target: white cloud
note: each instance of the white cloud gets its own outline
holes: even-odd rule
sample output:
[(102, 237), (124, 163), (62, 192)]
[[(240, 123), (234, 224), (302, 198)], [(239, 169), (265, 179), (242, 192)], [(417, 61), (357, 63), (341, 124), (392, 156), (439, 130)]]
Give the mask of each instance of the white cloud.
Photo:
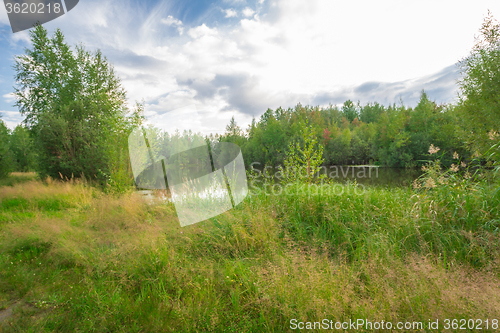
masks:
[(246, 17), (250, 17), (254, 15), (255, 11), (252, 9), (248, 7), (246, 7), (242, 12), (242, 14)]
[(190, 36), (193, 38), (199, 38), (205, 36), (214, 36), (218, 35), (218, 32), (216, 28), (210, 28), (208, 27), (204, 24), (203, 24), (199, 26), (198, 27), (189, 29), (188, 34)]
[(14, 33), (11, 35), (11, 39), (13, 43), (23, 42), (27, 44), (31, 45), (31, 41), (29, 35), (27, 31), (22, 31), (20, 32)]
[[(55, 22), (46, 24), (50, 28), (60, 26), (72, 45), (80, 41), (89, 49), (100, 48), (115, 66), (131, 101), (144, 99), (150, 117), (159, 117), (167, 111), (194, 104), (203, 120), (200, 126), (205, 130), (221, 132), (233, 114), (243, 128), (250, 120), (252, 114), (259, 116), (267, 107), (292, 106), (298, 102), (307, 103), (332, 101), (338, 96), (359, 96), (387, 101), (401, 93), (410, 98), (413, 87), (420, 87), (426, 82), (411, 85), (408, 80), (436, 73), (468, 54), (488, 7), (496, 15), (500, 15), (500, 1), (479, 0), (473, 5), (459, 5), (450, 0), (409, 3), (395, 0), (338, 2), (329, 0), (275, 0), (269, 11), (264, 13), (259, 5), (256, 13), (242, 2), (232, 4), (245, 18), (215, 25), (208, 14), (202, 23), (191, 25), (176, 18), (167, 1), (159, 1), (156, 7), (149, 12), (132, 2), (112, 0), (105, 2), (88, 0)], [(371, 81), (386, 82), (369, 91), (362, 84)], [(184, 29), (187, 33), (173, 36), (165, 26)], [(234, 9), (225, 9), (225, 17), (238, 17), (238, 12)], [(392, 82), (403, 82), (404, 90), (399, 90)], [(446, 83), (446, 92), (452, 88)], [(434, 91), (439, 92), (439, 87), (433, 86)]]
[(161, 23), (165, 24), (169, 26), (180, 26), (182, 25), (182, 21), (179, 20), (170, 15), (165, 19), (161, 19)]
[(4, 98), (5, 102), (10, 104), (14, 103), (16, 99), (14, 94), (13, 93), (9, 93), (2, 96)]
[(354, 85), (373, 80), (392, 82), (433, 73), (455, 62), (467, 54), (473, 43), (473, 36), (480, 26), (483, 15), (486, 11), (486, 3), (500, 6), (491, 1), (485, 1), (473, 9), (463, 6), (454, 6), (452, 1), (442, 1), (436, 4), (430, 12), (426, 6), (390, 0), (375, 3), (367, 1), (339, 2), (317, 0), (307, 2), (295, 0), (277, 1), (275, 12), (260, 14), (261, 19), (241, 19), (241, 27), (233, 35), (239, 46), (255, 51), (247, 57), (257, 62), (263, 66), (253, 68), (253, 73), (262, 76), (262, 81), (269, 89), (307, 93), (342, 85)]
[(233, 9), (227, 9), (225, 10), (221, 10), (226, 14), (225, 17), (228, 18), (233, 17), (237, 17), (237, 12)]
[(23, 121), (24, 117), (17, 111), (4, 111), (0, 110), (1, 120), (3, 120), (7, 126), (11, 129), (13, 129)]
[(161, 19), (161, 23), (162, 23), (168, 26), (173, 26), (177, 27), (177, 29), (180, 35), (182, 35), (184, 31), (183, 24), (180, 20), (173, 17), (174, 16), (169, 15), (166, 19)]

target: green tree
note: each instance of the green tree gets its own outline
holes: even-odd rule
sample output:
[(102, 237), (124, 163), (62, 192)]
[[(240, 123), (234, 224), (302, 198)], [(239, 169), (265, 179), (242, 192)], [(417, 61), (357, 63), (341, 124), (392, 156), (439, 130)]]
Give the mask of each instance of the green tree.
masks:
[(360, 119), (362, 122), (369, 123), (376, 122), (384, 110), (384, 106), (377, 103), (372, 104), (368, 102), (368, 104), (361, 108), (360, 109)]
[(39, 157), (39, 170), (42, 176), (68, 177), (84, 175), (97, 180), (102, 183), (116, 182), (116, 178), (127, 179), (128, 157), (126, 139), (132, 128), (140, 122), (139, 110), (130, 118), (124, 117), (128, 111), (125, 102), (125, 92), (111, 65), (99, 50), (92, 54), (79, 45), (74, 52), (65, 42), (63, 34), (58, 28), (51, 38), (42, 26), (38, 26), (29, 32), (33, 48), (25, 50), (25, 54), (15, 58), (16, 82), (15, 93), (19, 110), (26, 118), (25, 122), (35, 135)]
[(34, 146), (34, 142), (27, 128), (21, 124), (14, 129), (11, 135), (10, 144), (10, 148), (12, 152), (15, 159), (16, 171), (26, 172), (30, 171), (34, 171), (36, 168), (37, 154)]
[(14, 168), (14, 160), (12, 152), (10, 149), (10, 131), (1, 118), (0, 121), (0, 178), (6, 177)]
[(463, 135), (471, 150), (483, 153), (487, 151), (493, 143), (489, 138), (489, 133), (500, 131), (500, 24), (495, 20), (489, 11), (480, 29), (480, 35), (469, 56), (461, 61), (462, 77), (460, 83), (460, 101), (459, 106), (463, 116), (462, 127), (465, 129)]
[(343, 114), (349, 122), (352, 122), (358, 115), (358, 111), (356, 105), (350, 100), (348, 100), (343, 104), (342, 111)]
[(352, 134), (349, 128), (344, 128), (341, 132), (339, 131), (337, 136), (327, 144), (326, 151), (327, 149), (326, 158), (328, 163), (338, 165), (348, 164), (350, 163), (349, 159), (351, 155), (351, 144)]
[(302, 132), (303, 146), (301, 146), (299, 142), (290, 143), (284, 162), (284, 167), (281, 169), (284, 176), (284, 180), (288, 182), (294, 182), (303, 177), (308, 184), (325, 178), (325, 175), (319, 175), (322, 165), (324, 161), (323, 156), (323, 146), (318, 144), (316, 137), (311, 126), (306, 125)]
[(380, 164), (391, 167), (409, 167), (413, 166), (413, 156), (408, 146), (410, 139), (410, 134), (406, 129), (410, 116), (410, 110), (403, 105), (399, 106), (394, 105), (387, 108), (387, 109), (380, 117), (377, 123), (378, 127), (378, 135), (376, 139), (376, 155), (380, 163)]
[(410, 110), (410, 116), (405, 130), (409, 133), (408, 148), (414, 158), (419, 164), (423, 164), (425, 159), (426, 161), (429, 157), (428, 150), (430, 145), (436, 142), (432, 135), (432, 129), (434, 125), (436, 114), (440, 111), (435, 103), (429, 100), (428, 95), (422, 90), (420, 99), (418, 105), (412, 110)]
[(226, 136), (233, 137), (237, 137), (242, 135), (242, 131), (240, 127), (237, 124), (233, 116), (230, 121), (228, 125), (226, 127)]
[(221, 139), (221, 141), (226, 142), (230, 142), (235, 144), (239, 146), (240, 148), (244, 146), (246, 142), (246, 139), (244, 135), (243, 131), (238, 125), (235, 120), (233, 115), (228, 125), (226, 127), (226, 131), (224, 135)]

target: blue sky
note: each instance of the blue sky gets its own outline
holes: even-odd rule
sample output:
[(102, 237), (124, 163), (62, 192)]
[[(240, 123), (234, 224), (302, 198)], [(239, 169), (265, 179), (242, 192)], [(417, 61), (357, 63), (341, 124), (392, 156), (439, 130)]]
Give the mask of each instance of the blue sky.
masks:
[[(468, 54), (488, 9), (500, 19), (500, 1), (474, 1), (427, 0), (411, 1), (389, 0), (374, 1), (370, 0), (336, 1), (332, 0), (263, 0), (177, 1), (111, 1), (80, 0), (79, 4), (65, 15), (43, 25), (51, 32), (61, 27), (70, 45), (82, 43), (90, 50), (100, 49), (114, 66), (124, 85), (131, 105), (136, 101), (145, 100), (146, 114), (152, 122), (167, 121), (169, 128), (187, 126), (203, 132), (221, 132), (233, 115), (243, 128), (255, 117), (259, 117), (267, 108), (291, 107), (300, 102), (304, 105), (340, 104), (349, 99), (363, 103), (375, 101), (386, 105), (402, 101), (407, 105), (415, 105), (422, 89), (426, 90), (431, 98), (439, 103), (454, 102), (458, 93), (456, 81), (459, 77), (457, 62)], [(0, 111), (9, 127), (13, 127), (23, 119), (13, 105), (12, 88), (14, 84), (13, 57), (30, 46), (27, 32), (12, 33), (4, 6), (0, 10)], [(185, 113), (197, 111), (199, 118), (197, 124), (183, 124), (186, 120)]]

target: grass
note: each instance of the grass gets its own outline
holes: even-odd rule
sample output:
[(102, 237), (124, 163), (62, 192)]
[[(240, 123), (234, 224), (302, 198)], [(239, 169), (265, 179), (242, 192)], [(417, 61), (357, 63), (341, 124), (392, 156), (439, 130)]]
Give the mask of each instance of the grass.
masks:
[(0, 180), (0, 186), (12, 186), (16, 184), (32, 181), (37, 179), (37, 174), (34, 172), (14, 172), (10, 174), (9, 175), (9, 176)]
[(270, 195), (254, 193), (234, 209), (204, 222), (180, 228), (173, 204), (149, 203), (135, 193), (119, 195), (107, 194), (78, 182), (42, 182), (24, 175), (13, 175), (0, 189), (0, 311), (0, 332), (281, 332), (292, 331), (290, 321), (317, 322), (325, 319), (340, 322), (365, 318), (371, 321), (412, 322), (440, 319), (440, 331), (444, 330), (444, 319), (500, 319), (499, 220), (500, 197), (493, 195), (488, 184), (466, 185), (459, 183), (428, 189), (392, 188), (367, 188), (360, 193), (352, 183), (336, 188), (343, 191), (309, 195), (301, 186), (289, 187), (291, 194)]

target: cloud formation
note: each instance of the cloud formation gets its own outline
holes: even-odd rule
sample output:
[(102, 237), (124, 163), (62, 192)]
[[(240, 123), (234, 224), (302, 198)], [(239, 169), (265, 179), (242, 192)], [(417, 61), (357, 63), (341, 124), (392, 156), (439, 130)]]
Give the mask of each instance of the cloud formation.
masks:
[(12, 130), (19, 124), (23, 121), (24, 117), (17, 111), (0, 111), (1, 118), (0, 119), (5, 122), (6, 126)]
[(180, 35), (182, 35), (184, 30), (182, 21), (179, 20), (170, 15), (168, 15), (167, 18), (165, 18), (161, 19), (161, 23), (166, 24), (164, 25), (176, 27)]
[(246, 7), (242, 12), (243, 16), (248, 17), (250, 17), (254, 15), (255, 11), (249, 7)]
[[(88, 49), (100, 48), (113, 64), (127, 91), (131, 102), (144, 100), (149, 117), (157, 117), (193, 103), (206, 120), (200, 125), (221, 132), (232, 115), (243, 126), (269, 108), (290, 107), (298, 103), (313, 105), (341, 104), (347, 99), (391, 104), (402, 99), (406, 105), (414, 105), (423, 88), (436, 102), (452, 102), (456, 96), (458, 71), (454, 64), (469, 52), (487, 7), (500, 16), (500, 2), (480, 0), (473, 5), (462, 5), (450, 0), (437, 3), (427, 0), (420, 3), (402, 3), (398, 0), (338, 2), (327, 0), (269, 0), (265, 1), (221, 0), (200, 7), (184, 2), (161, 1), (144, 3), (113, 0), (103, 2), (87, 0), (61, 18), (45, 25), (50, 30), (60, 26), (71, 44), (83, 42)], [(19, 35), (9, 41), (19, 45), (27, 45), (26, 36)], [(3, 77), (13, 77), (9, 74), (1, 73)]]
[(237, 12), (233, 9), (224, 9), (222, 11), (225, 13), (225, 17), (228, 18), (232, 17), (236, 17), (238, 16)]
[(14, 103), (16, 99), (15, 100), (15, 95), (13, 93), (9, 93), (7, 94), (6, 94), (2, 96), (4, 99), (6, 103), (12, 104)]
[(453, 103), (457, 101), (457, 97), (458, 90), (457, 81), (460, 77), (459, 68), (457, 65), (451, 65), (436, 73), (418, 78), (395, 82), (368, 82), (352, 87), (346, 87), (330, 92), (324, 92), (318, 94), (312, 98), (312, 103), (322, 105), (329, 103), (336, 104), (340, 104), (349, 99), (355, 101), (359, 100), (362, 104), (370, 102), (378, 102), (381, 104), (388, 105), (396, 102), (403, 101), (405, 105), (414, 106), (418, 103), (421, 91), (425, 90), (429, 97), (439, 103)]

